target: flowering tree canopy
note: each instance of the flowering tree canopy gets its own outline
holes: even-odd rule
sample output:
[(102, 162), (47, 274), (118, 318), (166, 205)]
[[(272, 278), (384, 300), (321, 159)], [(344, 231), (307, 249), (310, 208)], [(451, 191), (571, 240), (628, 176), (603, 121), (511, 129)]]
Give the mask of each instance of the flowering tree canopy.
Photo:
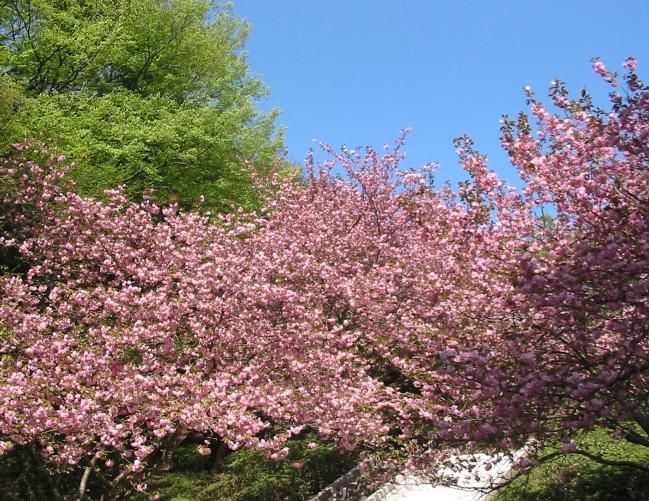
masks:
[[(318, 295), (299, 297), (283, 283), (294, 250), (275, 246), (265, 228), (270, 222), (252, 215), (224, 217), (220, 224), (210, 223), (207, 217), (192, 213), (178, 213), (174, 207), (161, 209), (148, 201), (134, 206), (119, 192), (112, 192), (109, 204), (80, 197), (60, 187), (62, 169), (16, 158), (4, 162), (4, 173), (16, 181), (4, 199), (5, 245), (18, 245), (22, 259), (30, 264), (24, 276), (10, 274), (2, 277), (0, 429), (3, 450), (15, 444), (35, 446), (54, 471), (84, 464), (103, 481), (105, 492), (120, 493), (140, 484), (151, 466), (160, 462), (191, 431), (217, 435), (235, 449), (243, 445), (260, 448), (278, 459), (287, 453), (283, 441), (310, 425), (352, 447), (351, 437), (373, 438), (387, 431), (374, 407), (380, 403), (381, 385), (367, 373), (367, 363), (344, 348), (348, 342), (321, 317), (327, 306)], [(27, 154), (30, 158), (40, 153), (32, 148)]]
[[(612, 112), (596, 111), (586, 97), (572, 101), (559, 81), (550, 94), (564, 115), (552, 114), (528, 93), (538, 126), (534, 135), (526, 117), (503, 123), (503, 143), (526, 185), (521, 192), (499, 180), (466, 138), (458, 140), (459, 157), (472, 179), (456, 190), (434, 187), (429, 167), (416, 171), (399, 169), (403, 139), (383, 153), (342, 149), (321, 165), (310, 161), (307, 180), (275, 178), (266, 188), (266, 203), (259, 213), (243, 212), (215, 219), (145, 202), (133, 205), (117, 190), (106, 203), (77, 196), (65, 188), (57, 161), (31, 149), (5, 161), (4, 246), (18, 248), (26, 269), (1, 277), (0, 444), (32, 447), (52, 473), (85, 467), (79, 496), (91, 474), (116, 496), (140, 484), (190, 430), (223, 437), (233, 449), (243, 445), (263, 449), (277, 459), (283, 455), (283, 440), (308, 428), (338, 440), (343, 447), (397, 445), (421, 462), (443, 458), (449, 446), (484, 444), (506, 450), (535, 440), (562, 439), (564, 453), (579, 452), (569, 440), (575, 431), (603, 425), (634, 442), (649, 446), (649, 411), (647, 407), (648, 189), (649, 90), (637, 79), (634, 60), (626, 61), (626, 95), (612, 94)], [(595, 69), (613, 86), (617, 78), (596, 61)], [(541, 208), (551, 212), (551, 221), (539, 217)]]
[[(648, 342), (648, 189), (649, 89), (637, 78), (634, 59), (626, 60), (625, 95), (615, 92), (618, 80), (596, 59), (593, 67), (615, 90), (611, 93), (612, 111), (607, 113), (594, 108), (588, 95), (572, 100), (561, 82), (553, 82), (550, 96), (563, 115), (551, 113), (527, 91), (538, 125), (533, 132), (525, 115), (517, 121), (504, 120), (503, 143), (525, 184), (520, 194), (505, 186), (486, 170), (485, 159), (472, 150), (470, 141), (463, 139), (458, 144), (463, 164), (473, 176), (471, 200), (491, 213), (490, 220), (478, 230), (480, 254), (470, 258), (464, 252), (465, 268), (450, 279), (467, 298), (450, 297), (443, 311), (458, 311), (458, 317), (438, 317), (427, 325), (428, 361), (414, 366), (409, 373), (423, 384), (421, 393), (410, 401), (423, 417), (419, 422), (428, 433), (425, 448), (446, 443), (485, 443), (507, 449), (529, 443), (529, 455), (522, 465), (545, 459), (536, 455), (548, 440), (564, 442), (559, 453), (578, 453), (607, 464), (630, 466), (647, 471), (646, 465), (611, 461), (590, 451), (578, 449), (572, 439), (577, 431), (602, 426), (634, 443), (649, 446)], [(534, 218), (546, 209), (552, 218)]]

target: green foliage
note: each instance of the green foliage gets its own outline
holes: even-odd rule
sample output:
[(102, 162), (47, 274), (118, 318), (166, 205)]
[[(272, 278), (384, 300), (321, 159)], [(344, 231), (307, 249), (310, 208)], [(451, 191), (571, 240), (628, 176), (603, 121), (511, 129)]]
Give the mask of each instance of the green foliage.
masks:
[(185, 444), (180, 446), (174, 451), (172, 468), (173, 472), (180, 473), (200, 473), (210, 470), (212, 459), (210, 456), (203, 456), (197, 453), (197, 446), (194, 444)]
[[(280, 462), (273, 461), (254, 451), (243, 449), (233, 453), (226, 458), (221, 472), (217, 474), (209, 474), (206, 458), (197, 457), (195, 446), (183, 446), (176, 451), (173, 471), (160, 476), (149, 483), (151, 492), (159, 492), (161, 500), (187, 501), (191, 500), (248, 501), (304, 500), (321, 490), (354, 466), (356, 459), (354, 454), (340, 452), (338, 449), (320, 444), (315, 449), (309, 449), (305, 440), (293, 440), (289, 442), (290, 453), (288, 458)], [(299, 462), (301, 467), (296, 467)]]
[[(221, 472), (211, 473), (213, 458), (199, 455), (195, 444), (185, 444), (176, 449), (171, 470), (150, 479), (148, 493), (158, 493), (161, 500), (188, 501), (277, 501), (281, 500), (302, 501), (321, 490), (354, 466), (357, 459), (355, 454), (342, 452), (334, 447), (320, 444), (313, 449), (308, 449), (306, 440), (293, 440), (288, 443), (290, 450), (289, 457), (282, 461), (272, 461), (261, 454), (247, 449), (238, 450), (226, 457)], [(17, 499), (32, 501), (52, 498), (51, 486), (44, 482), (37, 455), (30, 454), (28, 449), (17, 446), (7, 454), (0, 456), (0, 499)], [(59, 493), (73, 496), (78, 487), (82, 472), (81, 468), (73, 468), (57, 487)], [(91, 476), (89, 492), (98, 498), (102, 492), (95, 476)], [(145, 501), (149, 495), (136, 495), (128, 499)], [(294, 464), (299, 462), (303, 467), (295, 469)]]
[(121, 91), (101, 96), (93, 96), (86, 93), (44, 95), (35, 100), (26, 118), (31, 128), (48, 137), (58, 137), (59, 149), (73, 158), (79, 164), (74, 171), (79, 193), (98, 197), (105, 189), (124, 183), (132, 195), (140, 194), (149, 187), (155, 188), (159, 198), (166, 202), (178, 199), (189, 206), (203, 194), (215, 207), (232, 200), (243, 204), (250, 193), (245, 189), (249, 182), (240, 170), (241, 158), (254, 159), (257, 164), (268, 167), (276, 156), (275, 143), (266, 141), (273, 128), (271, 117), (262, 117), (255, 128), (246, 129), (245, 122), (252, 119), (255, 113), (252, 102), (224, 114), (215, 107), (180, 104), (171, 99), (158, 96), (146, 98), (128, 91)]
[(20, 86), (12, 77), (4, 73), (2, 70), (11, 55), (10, 51), (5, 47), (0, 46), (0, 154), (4, 154), (8, 153), (8, 147), (11, 138), (20, 138), (21, 128), (15, 119), (17, 114), (23, 109), (26, 104), (26, 100), (22, 93)]
[(10, 453), (0, 456), (0, 492), (8, 496), (8, 499), (23, 499), (26, 501), (35, 501), (41, 499), (47, 499), (48, 493), (47, 486), (41, 484), (40, 480), (42, 477), (32, 468), (32, 464), (28, 459), (26, 451), (17, 448)]
[(72, 172), (82, 194), (100, 197), (104, 190), (124, 182), (135, 199), (150, 187), (155, 188), (162, 202), (177, 201), (189, 207), (203, 194), (209, 208), (225, 209), (231, 204), (254, 205), (248, 177), (239, 170), (244, 160), (249, 160), (262, 172), (272, 166), (282, 148), (282, 137), (273, 124), (278, 112), (257, 113), (257, 101), (267, 94), (262, 82), (250, 75), (242, 51), (249, 25), (231, 15), (230, 11), (208, 0), (10, 0), (0, 15), (0, 39), (4, 57), (0, 62), (6, 73), (0, 83), (0, 128), (7, 127), (6, 110), (13, 110), (12, 128), (3, 137), (3, 145), (29, 135), (39, 139), (56, 138), (60, 151), (78, 164)]
[(240, 53), (249, 28), (246, 23), (231, 16), (230, 11), (209, 0), (96, 0), (89, 2), (82, 0), (8, 0), (0, 18), (3, 22), (3, 45), (11, 49), (12, 57), (8, 63), (12, 73), (25, 81), (26, 89), (31, 94), (85, 90), (104, 95), (121, 88), (146, 96), (158, 95), (172, 98), (179, 102), (205, 103), (209, 100), (218, 100), (220, 106), (229, 107), (241, 94), (257, 98), (264, 93), (262, 83), (248, 75), (247, 66)]
[[(496, 495), (495, 501), (615, 501), (619, 500), (642, 501), (649, 499), (649, 474), (638, 470), (602, 465), (582, 456), (573, 454), (561, 456), (557, 459), (534, 468), (529, 474), (520, 477)], [(579, 447), (601, 454), (605, 458), (610, 460), (629, 461), (649, 466), (649, 451), (646, 447), (635, 445), (623, 440), (616, 440), (603, 429), (583, 434), (578, 440)]]

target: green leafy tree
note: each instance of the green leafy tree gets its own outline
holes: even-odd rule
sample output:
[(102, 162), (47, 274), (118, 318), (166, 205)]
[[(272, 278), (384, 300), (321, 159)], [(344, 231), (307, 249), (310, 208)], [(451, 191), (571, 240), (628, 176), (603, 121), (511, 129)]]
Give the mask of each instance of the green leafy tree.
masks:
[[(175, 200), (188, 207), (204, 194), (208, 206), (223, 209), (230, 203), (250, 204), (254, 198), (246, 175), (239, 168), (246, 159), (262, 170), (270, 168), (282, 148), (282, 138), (274, 123), (278, 112), (258, 113), (257, 102), (268, 92), (261, 81), (250, 74), (242, 49), (250, 26), (233, 16), (229, 9), (209, 0), (6, 0), (0, 14), (0, 41), (5, 51), (4, 60), (0, 59), (7, 80), (19, 83), (25, 102), (15, 117), (7, 142), (29, 135), (41, 138), (57, 138), (61, 152), (73, 158), (78, 165), (72, 173), (84, 195), (101, 196), (104, 189), (125, 183), (134, 197), (153, 186), (163, 201)], [(10, 95), (8, 85), (0, 80), (0, 121), (4, 116), (4, 95)]]
[(6, 138), (14, 138), (18, 136), (20, 132), (20, 128), (15, 119), (16, 114), (24, 107), (25, 100), (20, 87), (13, 78), (1, 71), (4, 62), (9, 58), (10, 54), (6, 48), (0, 47), (0, 153), (7, 153), (8, 142)]

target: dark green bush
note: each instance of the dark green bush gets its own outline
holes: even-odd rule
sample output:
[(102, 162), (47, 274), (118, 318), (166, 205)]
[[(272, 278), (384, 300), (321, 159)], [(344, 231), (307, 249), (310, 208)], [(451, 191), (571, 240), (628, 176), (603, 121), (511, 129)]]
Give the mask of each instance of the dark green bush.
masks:
[(237, 451), (226, 457), (221, 473), (210, 473), (206, 457), (192, 458), (192, 454), (196, 456), (195, 446), (183, 446), (177, 451), (172, 471), (158, 476), (149, 483), (151, 492), (157, 492), (162, 500), (187, 501), (191, 500), (266, 501), (284, 500), (291, 501), (301, 501), (318, 492), (354, 466), (357, 460), (357, 454), (345, 453), (332, 446), (320, 444), (309, 450), (307, 440), (293, 440), (288, 443), (290, 454), (284, 461), (272, 461), (260, 453), (247, 449)]
[(207, 471), (210, 469), (211, 459), (209, 456), (202, 456), (198, 454), (196, 445), (192, 444), (184, 444), (177, 448), (174, 452), (172, 463), (172, 471), (180, 473), (194, 473)]

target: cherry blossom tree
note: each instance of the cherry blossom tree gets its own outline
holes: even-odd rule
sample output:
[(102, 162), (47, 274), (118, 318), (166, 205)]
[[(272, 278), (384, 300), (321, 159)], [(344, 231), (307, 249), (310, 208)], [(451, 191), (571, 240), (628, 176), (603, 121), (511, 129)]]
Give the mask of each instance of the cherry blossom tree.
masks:
[[(505, 185), (487, 170), (485, 158), (475, 152), (466, 137), (457, 141), (463, 165), (474, 179), (457, 195), (469, 204), (466, 215), (482, 210), (485, 218), (470, 217), (458, 231), (444, 233), (454, 244), (460, 244), (459, 231), (468, 235), (465, 247), (449, 245), (435, 254), (444, 272), (442, 286), (429, 282), (428, 294), (436, 294), (437, 310), (429, 302), (419, 312), (440, 312), (430, 317), (414, 313), (410, 333), (421, 332), (418, 349), (407, 357), (402, 369), (421, 389), (408, 398), (413, 420), (412, 436), (419, 441), (412, 449), (421, 451), (414, 464), (446, 457), (444, 446), (455, 444), (470, 452), (480, 445), (507, 451), (528, 444), (528, 455), (519, 463), (521, 469), (569, 453), (582, 454), (598, 462), (649, 471), (647, 465), (607, 457), (598, 452), (579, 448), (573, 440), (579, 431), (602, 427), (635, 444), (649, 447), (648, 338), (648, 225), (649, 88), (638, 79), (635, 60), (627, 59), (622, 92), (616, 75), (596, 59), (592, 66), (612, 88), (610, 113), (595, 108), (587, 94), (572, 100), (562, 82), (554, 82), (549, 95), (559, 112), (553, 114), (527, 90), (536, 128), (524, 114), (516, 121), (504, 120), (503, 144), (525, 183), (521, 192)], [(543, 445), (561, 442), (559, 451), (542, 455)], [(410, 297), (425, 298), (426, 288), (421, 288)]]
[[(412, 458), (412, 465), (431, 467), (442, 462), (453, 448), (471, 452), (478, 446), (507, 451), (532, 443), (528, 463), (545, 442), (563, 440), (562, 453), (582, 453), (607, 462), (570, 442), (576, 432), (603, 425), (636, 444), (649, 445), (647, 390), (647, 250), (649, 231), (647, 160), (649, 90), (636, 76), (634, 59), (626, 61), (625, 94), (612, 93), (612, 112), (597, 111), (586, 95), (572, 100), (561, 82), (554, 83), (550, 96), (560, 112), (553, 114), (527, 92), (538, 125), (533, 132), (526, 115), (503, 124), (503, 143), (526, 185), (520, 191), (498, 179), (466, 137), (456, 142), (462, 163), (472, 178), (457, 189), (434, 186), (431, 165), (415, 171), (401, 168), (403, 137), (383, 152), (324, 148), (331, 157), (322, 163), (309, 160), (306, 179), (278, 176), (258, 184), (266, 203), (258, 213), (241, 212), (214, 218), (145, 202), (130, 204), (119, 190), (107, 202), (81, 198), (65, 187), (62, 163), (35, 145), (4, 162), (3, 246), (19, 250), (23, 266), (1, 278), (0, 444), (28, 448), (50, 474), (52, 496), (64, 497), (57, 482), (71, 471), (78, 473), (77, 497), (88, 497), (88, 482), (96, 482), (110, 500), (144, 487), (146, 479), (190, 431), (223, 438), (231, 448), (255, 447), (281, 459), (287, 437), (314, 430), (350, 449), (360, 445), (371, 452), (389, 448)], [(596, 60), (593, 67), (610, 85), (617, 86), (617, 77)], [(210, 454), (206, 443), (197, 452)]]
[[(17, 445), (28, 448), (50, 481), (50, 497), (63, 499), (62, 480), (78, 473), (77, 498), (88, 497), (88, 482), (95, 482), (106, 500), (120, 498), (135, 490), (145, 490), (145, 478), (159, 466), (190, 431), (224, 439), (230, 448), (256, 447), (278, 460), (288, 452), (282, 443), (310, 426), (352, 448), (352, 437), (371, 441), (388, 431), (380, 413), (374, 412), (384, 401), (382, 385), (368, 374), (368, 363), (344, 348), (347, 344), (310, 304), (321, 297), (296, 298), (277, 272), (283, 264), (262, 245), (269, 242), (262, 231), (268, 222), (251, 214), (224, 217), (217, 225), (197, 213), (179, 213), (175, 207), (161, 208), (147, 201), (135, 206), (120, 192), (112, 192), (110, 202), (85, 199), (62, 187), (63, 170), (57, 167), (55, 159), (39, 163), (19, 156), (3, 162), (7, 185), (4, 207), (5, 246), (17, 246), (28, 270), (2, 276), (0, 391), (0, 442), (3, 452)], [(28, 159), (42, 154), (42, 147), (34, 146), (23, 152)], [(210, 454), (208, 446), (200, 446), (197, 453)]]
[[(533, 116), (539, 121), (533, 130), (524, 114), (516, 121), (504, 120), (503, 143), (513, 164), (518, 167), (525, 186), (520, 191), (498, 179), (466, 137), (458, 139), (458, 153), (471, 179), (454, 192), (447, 188), (435, 189), (424, 171), (399, 171), (400, 145), (381, 156), (371, 149), (364, 154), (346, 150), (332, 154), (332, 161), (313, 168), (307, 188), (276, 201), (264, 234), (272, 247), (289, 248), (278, 275), (302, 297), (314, 292), (327, 300), (326, 320), (371, 367), (370, 373), (386, 387), (391, 404), (388, 416), (403, 448), (410, 449), (415, 465), (444, 458), (453, 445), (470, 452), (478, 446), (510, 451), (528, 443), (529, 453), (521, 466), (566, 453), (580, 453), (600, 462), (646, 470), (646, 465), (612, 460), (592, 451), (578, 449), (573, 440), (579, 431), (601, 426), (634, 443), (649, 446), (647, 299), (647, 142), (649, 135), (649, 89), (638, 79), (635, 60), (626, 60), (622, 94), (616, 76), (595, 59), (593, 67), (612, 88), (610, 113), (595, 108), (587, 94), (572, 100), (562, 82), (554, 82), (549, 96), (559, 111), (553, 114), (527, 90)], [(561, 450), (546, 458), (537, 457), (544, 444), (562, 442)], [(345, 170), (347, 177), (336, 179), (331, 170), (335, 161)]]
[[(532, 111), (538, 121), (537, 137), (522, 123), (505, 123), (504, 144), (526, 184), (524, 192), (527, 205), (534, 208), (551, 206), (555, 211), (552, 229), (539, 232), (542, 252), (525, 253), (520, 263), (515, 301), (522, 308), (524, 321), (520, 323), (530, 343), (525, 357), (533, 370), (521, 381), (520, 399), (536, 402), (537, 418), (519, 425), (523, 436), (528, 432), (558, 434), (564, 441), (562, 451), (581, 453), (601, 462), (608, 462), (606, 458), (578, 450), (570, 440), (575, 430), (604, 426), (619, 437), (649, 447), (649, 396), (647, 382), (649, 348), (648, 271), (649, 178), (647, 174), (649, 147), (649, 88), (637, 77), (635, 60), (628, 58), (621, 92), (616, 75), (608, 71), (596, 58), (592, 66), (611, 87), (612, 111), (606, 112), (594, 108), (588, 95), (572, 100), (561, 82), (554, 82), (551, 91), (552, 101), (564, 115), (552, 114), (530, 95)], [(649, 471), (646, 465), (628, 464), (633, 467)]]

